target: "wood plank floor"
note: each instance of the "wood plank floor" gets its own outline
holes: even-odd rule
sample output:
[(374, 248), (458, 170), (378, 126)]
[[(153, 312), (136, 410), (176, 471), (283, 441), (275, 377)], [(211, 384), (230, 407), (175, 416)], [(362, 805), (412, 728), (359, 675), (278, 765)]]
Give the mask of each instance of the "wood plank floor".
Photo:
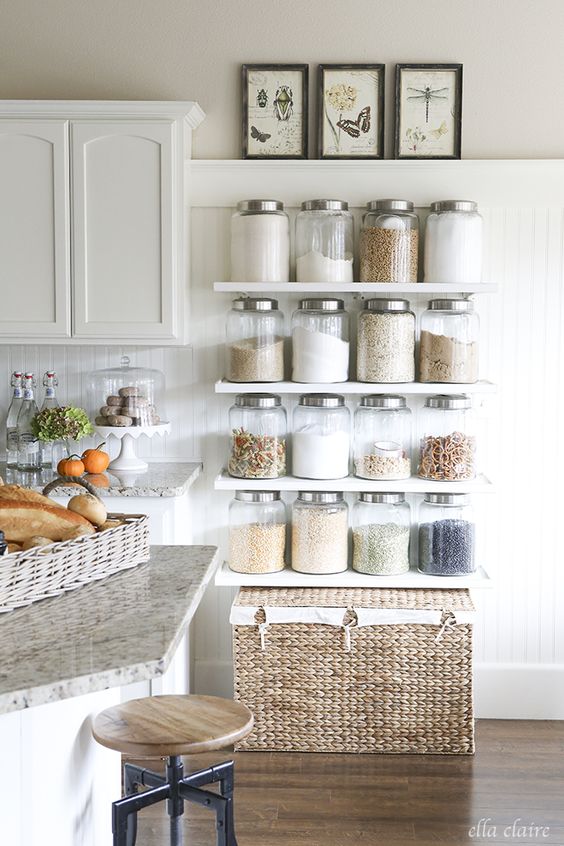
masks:
[[(381, 846), (448, 844), (452, 846), (471, 843), (540, 844), (564, 846), (564, 722), (479, 721), (477, 725), (477, 753), (472, 757), (255, 753), (236, 753), (236, 824), (239, 846)], [(205, 809), (186, 804), (185, 821), (185, 846), (212, 846), (216, 842), (212, 814)], [(145, 810), (139, 817), (138, 846), (163, 846), (168, 843), (168, 821), (163, 804)], [(216, 753), (185, 759), (185, 768), (190, 771), (230, 757)], [(524, 831), (533, 823), (540, 829)]]

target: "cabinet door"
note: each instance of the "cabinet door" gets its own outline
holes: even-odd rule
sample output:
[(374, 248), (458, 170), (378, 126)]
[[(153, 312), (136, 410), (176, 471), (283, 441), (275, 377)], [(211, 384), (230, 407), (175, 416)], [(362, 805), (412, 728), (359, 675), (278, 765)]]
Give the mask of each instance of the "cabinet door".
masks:
[(177, 324), (180, 320), (177, 289), (179, 234), (182, 212), (179, 202), (182, 173), (178, 173), (178, 127), (174, 121), (137, 122), (95, 121), (73, 121), (71, 125), (73, 266), (74, 337), (117, 339), (169, 339), (177, 337)]
[(2, 119), (0, 126), (0, 339), (37, 340), (70, 336), (70, 274), (68, 125), (66, 121), (49, 120), (27, 121)]

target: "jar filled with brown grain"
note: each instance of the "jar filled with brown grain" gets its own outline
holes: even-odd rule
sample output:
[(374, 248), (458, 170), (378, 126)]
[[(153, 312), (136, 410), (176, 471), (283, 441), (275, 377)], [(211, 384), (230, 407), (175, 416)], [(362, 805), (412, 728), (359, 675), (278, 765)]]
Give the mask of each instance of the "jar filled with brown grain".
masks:
[(412, 202), (404, 200), (384, 199), (369, 202), (363, 220), (360, 237), (360, 282), (377, 283), (417, 283), (418, 268), (419, 221)]

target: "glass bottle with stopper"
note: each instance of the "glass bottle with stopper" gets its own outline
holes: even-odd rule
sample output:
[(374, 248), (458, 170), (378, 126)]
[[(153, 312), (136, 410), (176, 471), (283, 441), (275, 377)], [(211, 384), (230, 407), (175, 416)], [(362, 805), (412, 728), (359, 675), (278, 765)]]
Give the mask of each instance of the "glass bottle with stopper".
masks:
[(41, 469), (41, 450), (40, 443), (33, 431), (32, 420), (39, 411), (34, 396), (35, 377), (33, 373), (25, 373), (24, 381), (23, 401), (17, 418), (17, 441), (18, 449), (17, 470), (25, 472), (33, 472)]
[(8, 410), (6, 422), (6, 461), (7, 467), (15, 469), (17, 467), (18, 453), (17, 430), (17, 423), (19, 412), (23, 403), (22, 372), (16, 371), (12, 373), (11, 382), (13, 389), (12, 399)]
[[(40, 410), (50, 409), (59, 407), (59, 403), (56, 397), (55, 390), (58, 384), (58, 379), (54, 371), (45, 371), (42, 383), (45, 388), (44, 400)], [(42, 443), (42, 467), (51, 467), (53, 464), (53, 443)]]

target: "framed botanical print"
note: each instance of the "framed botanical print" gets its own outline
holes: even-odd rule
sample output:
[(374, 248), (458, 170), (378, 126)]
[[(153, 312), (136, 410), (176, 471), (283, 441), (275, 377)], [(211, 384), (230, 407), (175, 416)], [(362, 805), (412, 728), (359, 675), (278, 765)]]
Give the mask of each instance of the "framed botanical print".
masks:
[(307, 159), (308, 139), (308, 64), (293, 65), (287, 64), (273, 65), (242, 65), (243, 109), (243, 158), (250, 159), (270, 158), (283, 159)]
[(383, 64), (365, 65), (319, 65), (318, 116), (318, 156), (323, 159), (384, 158), (384, 88), (385, 68)]
[(462, 64), (397, 64), (395, 81), (396, 97), (394, 158), (399, 159), (461, 159), (462, 81)]

